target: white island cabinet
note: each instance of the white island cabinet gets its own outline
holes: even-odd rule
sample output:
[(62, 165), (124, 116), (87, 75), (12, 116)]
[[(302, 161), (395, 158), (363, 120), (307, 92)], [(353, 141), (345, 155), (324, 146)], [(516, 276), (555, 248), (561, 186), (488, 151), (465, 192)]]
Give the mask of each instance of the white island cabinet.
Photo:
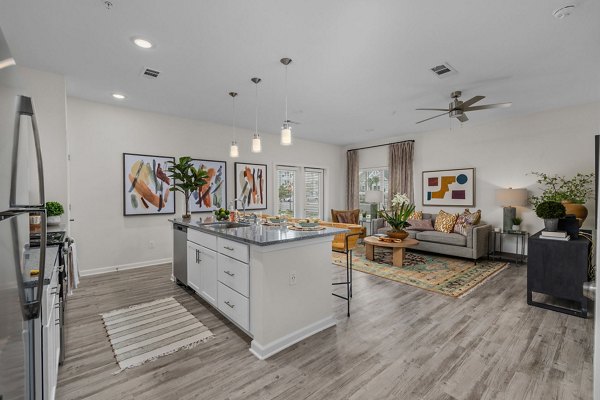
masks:
[(311, 232), (299, 232), (277, 227), (251, 226), (226, 229), (221, 225), (209, 225), (173, 220), (172, 222), (188, 226), (187, 262), (188, 286), (217, 309), (252, 338), (250, 350), (257, 358), (265, 359), (299, 341), (335, 324), (331, 291), (331, 242), (333, 235), (344, 231), (333, 228)]

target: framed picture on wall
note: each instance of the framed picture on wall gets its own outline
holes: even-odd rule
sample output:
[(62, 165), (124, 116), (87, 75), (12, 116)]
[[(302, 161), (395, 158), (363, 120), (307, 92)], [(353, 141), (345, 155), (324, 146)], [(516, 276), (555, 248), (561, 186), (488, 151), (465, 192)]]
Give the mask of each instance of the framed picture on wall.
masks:
[(475, 207), (475, 168), (466, 168), (464, 169), (456, 169), (432, 171), (423, 171), (422, 176), (422, 206), (446, 206)]
[(246, 210), (262, 210), (267, 208), (267, 165), (263, 164), (254, 164), (235, 162), (235, 195), (236, 199), (244, 199)]
[(223, 208), (227, 209), (227, 184), (226, 161), (220, 161), (193, 159), (192, 163), (195, 168), (205, 170), (208, 175), (207, 183), (193, 192), (190, 197), (190, 212), (209, 212)]
[[(168, 175), (166, 162), (174, 162), (174, 157), (157, 156), (127, 153), (123, 153), (123, 202), (124, 206), (123, 211), (124, 216), (140, 215), (171, 214), (175, 214), (175, 192), (168, 191), (173, 181)], [(99, 188), (99, 193), (103, 192)]]

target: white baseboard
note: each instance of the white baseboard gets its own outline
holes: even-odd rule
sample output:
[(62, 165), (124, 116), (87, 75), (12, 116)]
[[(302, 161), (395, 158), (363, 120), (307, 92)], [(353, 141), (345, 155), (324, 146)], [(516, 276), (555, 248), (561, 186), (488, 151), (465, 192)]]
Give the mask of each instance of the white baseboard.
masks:
[(251, 345), (250, 352), (255, 355), (258, 359), (263, 360), (308, 337), (328, 328), (336, 325), (336, 321), (332, 315), (308, 326), (291, 333), (265, 345), (258, 343), (256, 339), (252, 340)]
[(120, 265), (80, 270), (80, 276), (89, 276), (125, 270), (140, 268), (154, 266), (162, 264), (172, 263), (172, 258), (167, 258), (163, 259), (151, 260), (135, 263), (125, 264)]

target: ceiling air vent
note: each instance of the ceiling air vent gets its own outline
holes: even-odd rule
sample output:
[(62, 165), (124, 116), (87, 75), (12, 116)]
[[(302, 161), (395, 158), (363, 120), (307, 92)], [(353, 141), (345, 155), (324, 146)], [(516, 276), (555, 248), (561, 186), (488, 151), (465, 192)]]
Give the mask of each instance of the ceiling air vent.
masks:
[(448, 63), (444, 63), (431, 68), (431, 71), (435, 74), (440, 78), (444, 78), (448, 76), (456, 74), (458, 72)]
[(153, 79), (158, 77), (160, 73), (160, 71), (154, 70), (149, 68), (145, 68), (143, 71), (142, 75), (148, 78), (152, 78)]

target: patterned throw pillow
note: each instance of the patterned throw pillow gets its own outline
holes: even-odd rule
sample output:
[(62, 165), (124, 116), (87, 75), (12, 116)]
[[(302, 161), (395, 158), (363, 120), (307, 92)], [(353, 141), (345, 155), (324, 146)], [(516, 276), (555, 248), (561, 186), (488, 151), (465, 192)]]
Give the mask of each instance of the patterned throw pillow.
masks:
[(434, 229), (437, 231), (447, 233), (451, 233), (458, 217), (458, 214), (451, 214), (441, 210), (437, 216), (435, 221), (435, 225)]
[(478, 210), (472, 214), (469, 209), (465, 209), (465, 210), (458, 218), (454, 226), (453, 231), (462, 235), (467, 236), (467, 232), (473, 225), (477, 225), (481, 219), (481, 210)]
[(408, 219), (407, 221), (411, 226), (407, 228), (408, 230), (419, 231), (433, 231), (434, 229), (431, 219)]
[(413, 220), (423, 220), (423, 211), (417, 211), (415, 210), (409, 217), (408, 219)]

